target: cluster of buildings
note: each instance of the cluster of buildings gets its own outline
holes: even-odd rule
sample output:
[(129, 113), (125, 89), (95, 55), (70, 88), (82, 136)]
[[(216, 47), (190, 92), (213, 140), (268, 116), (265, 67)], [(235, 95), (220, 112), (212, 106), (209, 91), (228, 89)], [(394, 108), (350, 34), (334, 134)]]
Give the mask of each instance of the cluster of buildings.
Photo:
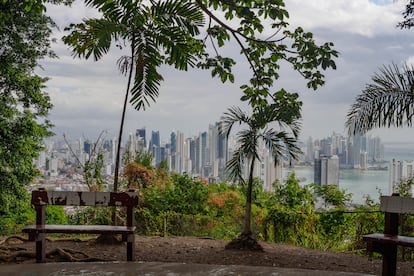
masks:
[[(132, 160), (137, 152), (148, 152), (152, 157), (152, 165), (156, 166), (165, 161), (170, 171), (181, 173), (186, 173), (190, 176), (205, 179), (210, 183), (227, 180), (225, 168), (226, 164), (236, 147), (236, 142), (231, 137), (227, 137), (219, 132), (220, 122), (216, 123), (209, 125), (208, 130), (191, 137), (185, 137), (181, 131), (171, 131), (168, 141), (162, 143), (159, 131), (147, 132), (147, 128), (141, 128), (129, 134), (122, 148), (122, 156)], [(319, 185), (332, 184), (339, 184), (339, 169), (386, 170), (390, 166), (390, 187), (395, 186), (400, 179), (413, 175), (414, 162), (405, 161), (394, 161), (390, 163), (384, 160), (384, 147), (379, 137), (373, 137), (362, 135), (347, 137), (333, 132), (331, 136), (321, 139), (314, 140), (310, 137), (302, 146), (304, 154), (298, 161), (285, 160), (289, 165), (300, 166), (314, 166), (314, 183)], [(45, 183), (69, 190), (78, 189), (83, 183), (82, 173), (79, 169), (87, 161), (95, 158), (98, 149), (102, 151), (104, 163), (103, 174), (109, 186), (112, 182), (116, 155), (117, 140), (100, 137), (99, 141), (91, 141), (87, 139), (79, 139), (75, 141), (57, 141), (49, 142), (46, 146), (46, 150), (40, 154), (36, 164), (46, 178)], [(263, 143), (260, 148), (260, 158), (255, 165), (254, 176), (261, 179), (264, 189), (271, 190), (275, 179), (283, 183), (283, 162), (276, 166), (268, 148)], [(245, 175), (247, 178), (248, 168), (246, 163)]]
[(378, 136), (374, 137), (358, 134), (347, 137), (334, 132), (331, 136), (318, 140), (313, 140), (310, 136), (307, 141), (306, 148), (305, 164), (314, 165), (314, 183), (319, 185), (334, 184), (339, 184), (339, 172), (340, 168), (345, 169), (359, 169), (363, 170), (372, 169), (387, 169), (384, 159), (384, 146)]
[[(225, 168), (226, 164), (235, 149), (235, 142), (232, 138), (228, 138), (219, 132), (220, 122), (209, 125), (208, 130), (191, 137), (185, 137), (182, 131), (171, 131), (168, 141), (162, 143), (159, 131), (147, 132), (146, 128), (141, 128), (129, 134), (122, 148), (122, 157), (133, 161), (136, 152), (147, 152), (151, 154), (154, 168), (162, 162), (166, 162), (170, 171), (187, 174), (195, 178), (202, 178), (211, 183), (227, 179)], [(46, 146), (46, 151), (42, 152), (36, 162), (37, 168), (41, 170), (47, 179), (42, 182), (67, 190), (79, 189), (82, 181), (82, 174), (79, 168), (96, 155), (98, 149), (102, 150), (104, 163), (103, 174), (106, 178), (109, 185), (112, 181), (115, 163), (117, 143), (117, 139), (101, 139), (97, 142), (86, 139), (78, 139), (74, 141), (57, 141), (49, 142)], [(259, 177), (262, 181), (265, 189), (271, 189), (273, 182), (277, 179), (282, 179), (282, 165), (276, 166), (268, 149), (262, 144), (260, 150), (261, 159), (256, 163), (255, 177)]]

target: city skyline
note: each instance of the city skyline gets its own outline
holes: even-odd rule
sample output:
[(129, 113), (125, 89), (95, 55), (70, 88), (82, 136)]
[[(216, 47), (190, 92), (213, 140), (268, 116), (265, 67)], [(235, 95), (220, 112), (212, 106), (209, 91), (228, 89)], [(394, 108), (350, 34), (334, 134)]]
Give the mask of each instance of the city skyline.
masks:
[[(306, 31), (313, 32), (317, 42), (333, 41), (340, 54), (337, 64), (338, 70), (325, 72), (327, 84), (316, 92), (309, 91), (300, 75), (281, 63), (280, 78), (275, 85), (275, 91), (283, 87), (288, 91), (298, 92), (303, 103), (303, 123), (301, 140), (306, 140), (308, 136), (316, 137), (329, 135), (328, 130), (343, 133), (346, 114), (355, 99), (379, 68), (393, 62), (400, 65), (406, 62), (412, 64), (414, 31), (396, 29), (396, 23), (402, 20), (403, 2), (384, 1), (350, 0), (345, 2), (341, 0), (315, 1), (286, 0), (286, 7), (290, 15), (292, 28), (296, 26), (303, 26)], [(118, 49), (112, 49), (104, 59), (98, 62), (74, 59), (65, 45), (60, 41), (52, 47), (60, 58), (52, 60), (47, 59), (42, 62), (44, 70), (39, 70), (40, 74), (51, 78), (46, 85), (54, 106), (50, 116), (56, 135), (60, 136), (64, 133), (79, 136), (97, 137), (102, 130), (107, 130), (112, 137), (118, 134), (123, 96), (126, 84), (125, 79), (116, 71), (116, 60), (124, 53)], [(163, 67), (162, 72), (165, 79), (160, 88), (160, 96), (150, 108), (143, 112), (135, 111), (129, 106), (127, 111), (125, 133), (133, 132), (135, 128), (145, 125), (150, 125), (160, 131), (163, 141), (163, 134), (180, 128), (186, 136), (196, 135), (212, 121), (217, 121), (230, 106), (240, 106), (247, 109), (247, 104), (240, 102), (241, 92), (238, 86), (248, 80), (250, 74), (246, 63), (240, 56), (235, 56), (239, 65), (234, 69), (236, 84), (223, 84), (217, 79), (211, 79), (210, 72), (197, 70), (186, 72), (179, 72)], [(48, 6), (48, 12), (56, 21), (61, 31), (54, 31), (54, 37), (58, 39), (66, 33), (62, 30), (69, 24), (78, 22), (84, 17), (95, 17), (97, 12), (84, 7), (82, 1), (75, 1), (72, 8), (61, 6)], [(414, 136), (414, 129), (410, 128), (374, 130), (372, 134), (381, 136), (385, 142), (408, 141)], [(234, 53), (234, 49), (225, 48), (224, 53)]]
[[(363, 136), (350, 138), (334, 132), (330, 136), (313, 139), (309, 137), (307, 143), (302, 144), (304, 154), (298, 163), (294, 162), (292, 168), (288, 160), (285, 165), (279, 166), (274, 165), (269, 151), (263, 144), (260, 150), (261, 161), (257, 161), (255, 168), (254, 176), (263, 180), (262, 184), (265, 190), (271, 190), (276, 179), (282, 183), (286, 178), (289, 171), (299, 170), (297, 175), (298, 179), (303, 184), (318, 183), (325, 184), (336, 179), (333, 183), (338, 184), (338, 171), (345, 179), (339, 180), (339, 186), (342, 187), (342, 180), (348, 188), (353, 190), (357, 187), (372, 195), (376, 193), (376, 189), (382, 189), (386, 193), (390, 188), (388, 177), (382, 173), (387, 171), (387, 167), (391, 164), (390, 160), (384, 158), (384, 147), (379, 137)], [(231, 156), (234, 145), (232, 139), (220, 141), (217, 130), (218, 122), (210, 124), (208, 128), (197, 136), (187, 137), (179, 130), (170, 134), (169, 144), (162, 143), (157, 147), (159, 131), (145, 128), (138, 128), (125, 142), (123, 149), (130, 152), (127, 156), (133, 159), (131, 152), (144, 149), (152, 155), (154, 167), (161, 160), (166, 160), (169, 170), (179, 173), (186, 173), (194, 177), (200, 177), (209, 182), (223, 181), (223, 171), (226, 161)], [(48, 150), (41, 153), (40, 157), (36, 161), (36, 166), (42, 171), (44, 176), (51, 176), (45, 181), (40, 182), (52, 186), (58, 186), (64, 189), (81, 189), (86, 187), (82, 183), (82, 172), (77, 169), (76, 160), (88, 160), (88, 155), (96, 142), (83, 138), (67, 140), (67, 143), (62, 141), (49, 141)], [(104, 149), (104, 163), (103, 174), (106, 178), (106, 184), (111, 185), (113, 177), (116, 141), (102, 135), (101, 145)], [(317, 159), (322, 159), (326, 156), (332, 156), (336, 161), (337, 167), (334, 178), (321, 175), (317, 178)], [(77, 154), (78, 158), (74, 158), (73, 154), (68, 149), (68, 143), (72, 149)], [(364, 186), (365, 180), (373, 185), (370, 189)], [(393, 156), (404, 164), (406, 159), (397, 156)], [(363, 199), (363, 194), (358, 194), (358, 203)], [(308, 168), (312, 171), (312, 176), (305, 172)], [(350, 182), (351, 179), (362, 181), (357, 183)], [(345, 177), (350, 174), (356, 175), (347, 179)], [(369, 182), (376, 178), (375, 182)], [(153, 145), (151, 150), (149, 144)]]

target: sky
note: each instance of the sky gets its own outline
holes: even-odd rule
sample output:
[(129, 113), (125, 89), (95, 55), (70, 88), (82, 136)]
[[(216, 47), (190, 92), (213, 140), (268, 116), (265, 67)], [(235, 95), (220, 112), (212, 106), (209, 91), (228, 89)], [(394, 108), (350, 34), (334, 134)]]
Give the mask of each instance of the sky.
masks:
[[(399, 30), (395, 25), (403, 19), (401, 14), (404, 9), (404, 1), (378, 0), (289, 0), (284, 2), (290, 15), (290, 29), (301, 26), (307, 31), (312, 32), (316, 41), (320, 44), (331, 40), (341, 55), (336, 59), (337, 69), (324, 72), (326, 84), (316, 91), (307, 89), (306, 84), (302, 77), (287, 64), (282, 64), (280, 79), (273, 84), (275, 91), (283, 88), (289, 91), (298, 93), (303, 102), (301, 139), (305, 140), (310, 136), (314, 138), (325, 138), (334, 132), (346, 134), (345, 123), (346, 115), (356, 98), (370, 81), (372, 76), (384, 65), (395, 63), (399, 65), (414, 61), (414, 30)], [(60, 58), (42, 61), (43, 69), (38, 73), (51, 79), (45, 84), (54, 107), (50, 114), (56, 137), (62, 137), (63, 133), (74, 139), (84, 136), (92, 140), (96, 139), (101, 131), (106, 131), (108, 138), (116, 137), (118, 133), (127, 79), (117, 71), (116, 60), (125, 53), (115, 47), (101, 60), (97, 62), (73, 57), (69, 49), (59, 39), (66, 33), (62, 29), (71, 23), (78, 23), (83, 18), (98, 17), (97, 11), (83, 7), (83, 1), (76, 0), (72, 7), (56, 6), (49, 6), (47, 12), (55, 20), (59, 27), (53, 34), (59, 41), (52, 48)], [(187, 72), (180, 72), (168, 67), (160, 68), (165, 81), (161, 83), (159, 99), (144, 111), (136, 111), (129, 105), (126, 116), (124, 134), (134, 133), (137, 128), (147, 127), (147, 135), (153, 130), (159, 130), (163, 141), (167, 140), (171, 131), (178, 130), (184, 132), (186, 138), (207, 130), (209, 125), (217, 122), (226, 110), (233, 106), (240, 106), (247, 109), (246, 104), (240, 101), (242, 93), (239, 87), (250, 79), (249, 67), (242, 56), (235, 55), (238, 64), (235, 70), (235, 84), (222, 84), (219, 79), (212, 78), (209, 71), (194, 70)], [(370, 135), (379, 135), (385, 143), (411, 142), (414, 132), (411, 127), (373, 130)], [(239, 53), (239, 48), (223, 48), (224, 53)]]

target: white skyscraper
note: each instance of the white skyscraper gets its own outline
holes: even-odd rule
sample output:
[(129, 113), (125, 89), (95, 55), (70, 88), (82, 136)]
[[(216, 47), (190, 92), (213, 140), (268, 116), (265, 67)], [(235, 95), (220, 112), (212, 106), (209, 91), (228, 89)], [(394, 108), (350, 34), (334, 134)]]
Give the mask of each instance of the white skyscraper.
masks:
[(333, 184), (339, 185), (339, 161), (338, 156), (334, 155), (335, 156), (327, 157), (320, 157), (319, 159), (315, 159), (314, 172), (314, 183), (320, 186), (322, 185)]
[[(408, 178), (412, 178), (414, 175), (414, 161), (411, 160), (407, 161), (399, 161), (394, 159), (390, 161), (389, 172), (389, 193), (390, 195), (395, 192), (396, 192), (396, 188), (401, 181), (402, 180)], [(411, 191), (414, 190), (412, 186)]]

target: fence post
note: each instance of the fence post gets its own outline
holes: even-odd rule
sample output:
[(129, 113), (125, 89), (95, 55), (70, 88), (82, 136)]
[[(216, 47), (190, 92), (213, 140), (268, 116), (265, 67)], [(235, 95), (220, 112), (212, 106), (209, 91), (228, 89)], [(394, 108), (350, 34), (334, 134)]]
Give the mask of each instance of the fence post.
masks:
[(164, 216), (163, 223), (164, 233), (164, 237), (168, 236), (167, 235), (167, 220), (166, 216)]

